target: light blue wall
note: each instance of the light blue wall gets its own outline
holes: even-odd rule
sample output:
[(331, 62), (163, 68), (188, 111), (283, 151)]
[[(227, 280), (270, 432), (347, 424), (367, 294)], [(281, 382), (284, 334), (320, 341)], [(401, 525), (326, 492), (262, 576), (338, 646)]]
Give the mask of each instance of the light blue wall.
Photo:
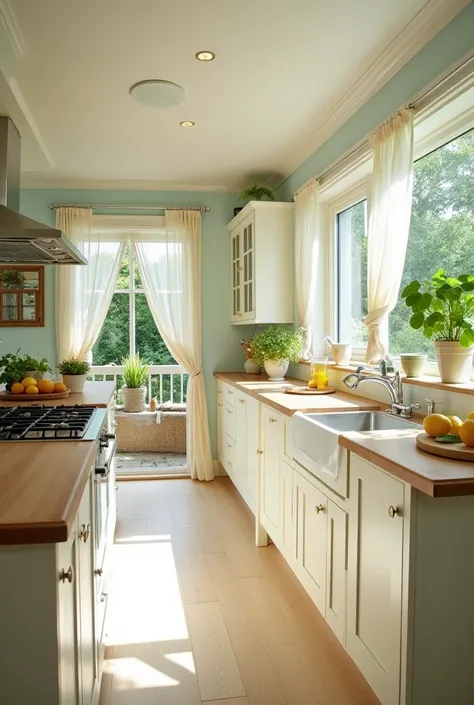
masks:
[[(233, 216), (233, 209), (238, 203), (237, 197), (231, 194), (195, 192), (107, 191), (37, 190), (23, 190), (21, 194), (21, 212), (44, 223), (54, 224), (54, 213), (46, 207), (50, 202), (78, 204), (117, 204), (119, 213), (120, 205), (137, 206), (137, 211), (127, 211), (127, 215), (144, 213), (139, 210), (140, 205), (207, 205), (212, 211), (202, 215), (202, 323), (203, 361), (213, 453), (216, 458), (216, 411), (214, 370), (242, 369), (245, 358), (238, 344), (243, 334), (241, 329), (230, 326), (229, 255), (229, 239), (226, 227)], [(2, 352), (14, 352), (21, 346), (23, 352), (48, 357), (50, 361), (56, 362), (54, 312), (54, 267), (46, 267), (46, 294), (45, 327), (32, 329), (2, 329), (0, 335), (4, 342), (0, 348)]]
[(474, 2), (472, 2), (458, 15), (411, 60), (348, 121), (328, 140), (293, 172), (277, 189), (278, 200), (286, 200), (310, 178), (318, 175), (361, 140), (391, 113), (395, 111), (404, 103), (411, 99), (452, 65), (474, 48)]

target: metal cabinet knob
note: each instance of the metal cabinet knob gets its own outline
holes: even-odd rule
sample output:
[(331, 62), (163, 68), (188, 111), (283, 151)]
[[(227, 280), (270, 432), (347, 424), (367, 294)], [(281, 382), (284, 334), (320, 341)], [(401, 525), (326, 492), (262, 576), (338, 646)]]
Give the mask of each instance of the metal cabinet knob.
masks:
[(391, 505), (390, 504), (388, 511), (389, 516), (393, 519), (395, 516), (396, 515), (400, 515), (400, 510), (398, 507), (394, 507)]
[(239, 311), (238, 310), (236, 315), (240, 317), (244, 316), (243, 315), (243, 312)]
[(263, 450), (257, 449), (257, 451), (256, 451), (258, 455), (262, 455), (263, 454)]
[(277, 419), (273, 417), (270, 417), (269, 419), (269, 423), (276, 423), (277, 421)]
[(74, 572), (72, 566), (69, 566), (68, 570), (61, 569), (59, 576), (60, 581), (64, 583), (67, 581), (67, 582), (72, 583), (74, 578)]
[(90, 535), (90, 524), (86, 525), (82, 523), (81, 528), (81, 529), (79, 533), (79, 540), (81, 540), (85, 543), (87, 542)]
[(105, 601), (108, 596), (108, 593), (103, 592), (101, 595), (101, 597), (100, 601), (103, 602)]
[(244, 266), (239, 266), (238, 269), (239, 273), (241, 270), (242, 272), (244, 268), (242, 267)]
[(318, 504), (315, 508), (316, 513), (318, 514), (325, 511), (325, 506), (321, 504), (319, 506)]
[(95, 569), (94, 572), (95, 575), (98, 576), (102, 576), (103, 572), (103, 570), (101, 569)]

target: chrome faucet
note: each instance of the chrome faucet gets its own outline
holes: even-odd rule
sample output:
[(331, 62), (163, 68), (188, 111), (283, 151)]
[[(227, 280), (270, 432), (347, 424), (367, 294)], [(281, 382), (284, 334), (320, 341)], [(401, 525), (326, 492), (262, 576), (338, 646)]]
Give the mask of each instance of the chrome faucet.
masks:
[(394, 415), (399, 415), (404, 418), (411, 417), (413, 408), (420, 408), (420, 404), (413, 404), (405, 405), (403, 399), (403, 387), (399, 370), (396, 370), (394, 375), (391, 377), (387, 375), (375, 375), (365, 372), (362, 366), (357, 368), (356, 373), (351, 373), (342, 378), (342, 382), (353, 391), (357, 389), (359, 385), (364, 382), (372, 382), (380, 384), (386, 388), (390, 396), (391, 402), (391, 407), (386, 411)]

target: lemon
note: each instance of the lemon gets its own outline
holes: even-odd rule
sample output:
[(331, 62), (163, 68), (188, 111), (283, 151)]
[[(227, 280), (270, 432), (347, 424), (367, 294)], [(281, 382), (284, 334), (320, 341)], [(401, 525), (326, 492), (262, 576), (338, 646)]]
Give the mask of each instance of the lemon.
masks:
[(24, 392), (24, 388), (22, 384), (20, 383), (15, 383), (11, 386), (10, 393), (13, 394), (23, 394)]
[(474, 447), (474, 418), (469, 418), (464, 421), (459, 431), (459, 435), (464, 444), (469, 447)]
[(29, 387), (33, 386), (37, 386), (37, 380), (31, 377), (25, 377), (21, 383), (24, 388), (26, 389)]
[(67, 388), (65, 384), (61, 382), (56, 382), (54, 385), (54, 392), (66, 392), (67, 390)]
[(54, 390), (54, 384), (51, 380), (43, 379), (38, 381), (38, 389), (40, 394), (52, 393)]
[(451, 422), (449, 418), (441, 414), (432, 414), (424, 418), (423, 425), (424, 429), (429, 437), (435, 437), (451, 433)]
[(447, 415), (447, 418), (450, 420), (451, 424), (451, 429), (450, 433), (455, 435), (459, 435), (459, 431), (461, 427), (463, 422), (462, 421), (458, 416), (452, 415)]
[(474, 419), (474, 411), (470, 413), (467, 417), (467, 419), (471, 420)]
[(37, 386), (35, 385), (29, 385), (25, 390), (25, 394), (31, 394), (29, 395), (39, 394), (39, 391)]

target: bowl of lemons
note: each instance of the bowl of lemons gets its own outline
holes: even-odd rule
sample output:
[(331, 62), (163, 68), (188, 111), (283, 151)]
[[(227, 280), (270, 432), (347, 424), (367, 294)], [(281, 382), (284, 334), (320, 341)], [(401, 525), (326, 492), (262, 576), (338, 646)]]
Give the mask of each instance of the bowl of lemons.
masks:
[(8, 391), (3, 392), (2, 396), (7, 397), (12, 400), (30, 400), (40, 396), (43, 400), (55, 398), (64, 398), (68, 396), (70, 391), (63, 382), (46, 379), (36, 379), (32, 377), (25, 377), (22, 381), (13, 383)]

